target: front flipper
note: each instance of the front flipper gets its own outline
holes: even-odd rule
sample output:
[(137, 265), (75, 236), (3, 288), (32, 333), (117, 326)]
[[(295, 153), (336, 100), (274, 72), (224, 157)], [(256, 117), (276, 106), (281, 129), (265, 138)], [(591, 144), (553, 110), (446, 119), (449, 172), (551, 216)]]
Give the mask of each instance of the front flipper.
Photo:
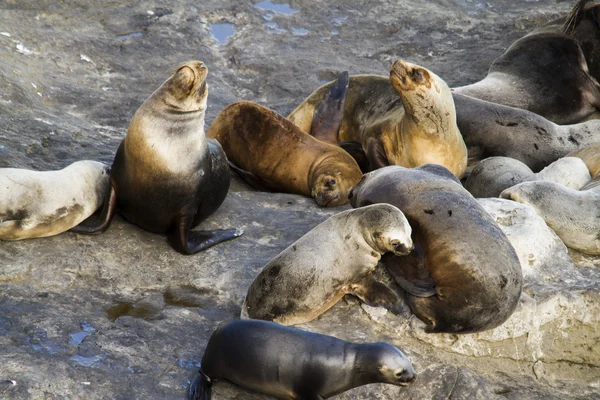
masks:
[(239, 237), (243, 234), (243, 230), (238, 228), (227, 229), (223, 230), (201, 231), (190, 231), (192, 217), (182, 217), (180, 221), (175, 225), (177, 226), (168, 233), (168, 242), (175, 250), (185, 255), (191, 255), (206, 249), (219, 243)]
[(267, 192), (271, 192), (264, 181), (252, 173), (248, 171), (242, 169), (238, 167), (229, 160), (229, 165), (231, 169), (235, 171), (241, 178), (253, 188), (257, 190)]
[(369, 164), (366, 153), (363, 148), (361, 143), (354, 141), (343, 141), (338, 144), (339, 146), (354, 158), (363, 173), (369, 172)]
[(390, 286), (395, 285), (394, 282), (388, 282), (392, 285), (389, 286), (372, 275), (378, 271), (374, 271), (374, 273), (368, 274), (357, 284), (353, 286), (350, 293), (357, 297), (366, 304), (373, 307), (382, 307), (397, 315), (404, 315), (409, 311), (402, 294), (394, 290)]
[(336, 81), (332, 84), (326, 97), (321, 102), (314, 112), (311, 128), (311, 135), (320, 140), (329, 143), (334, 144), (338, 144), (338, 133), (342, 123), (343, 117), (343, 112), (349, 85), (349, 75), (347, 71), (343, 71)]
[(424, 265), (424, 253), (422, 247), (417, 243), (415, 243), (415, 249), (409, 255), (403, 256), (396, 256), (390, 253), (384, 254), (381, 259), (381, 263), (385, 266), (387, 270), (397, 284), (408, 293), (417, 297), (430, 297), (436, 294), (435, 286), (436, 282), (429, 274)]
[(104, 199), (102, 208), (99, 214), (94, 214), (89, 217), (78, 225), (68, 231), (83, 234), (96, 234), (103, 233), (110, 225), (116, 209), (117, 203), (116, 193), (112, 184), (112, 182), (108, 191)]
[(366, 156), (368, 161), (368, 167), (369, 171), (373, 171), (377, 169), (385, 167), (390, 165), (385, 152), (383, 145), (379, 140), (373, 138), (369, 138), (367, 144)]

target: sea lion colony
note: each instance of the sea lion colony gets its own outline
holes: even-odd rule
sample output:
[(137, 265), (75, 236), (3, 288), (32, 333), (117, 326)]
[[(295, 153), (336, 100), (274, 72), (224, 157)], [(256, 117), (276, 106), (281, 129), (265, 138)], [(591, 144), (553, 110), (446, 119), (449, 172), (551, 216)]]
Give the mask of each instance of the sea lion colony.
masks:
[[(519, 244), (510, 241), (474, 196), (500, 197), (529, 205), (568, 246), (588, 254), (600, 255), (600, 83), (600, 3), (581, 0), (567, 17), (547, 24), (514, 43), (491, 67), (485, 80), (451, 91), (442, 79), (426, 68), (400, 60), (392, 65), (389, 76), (341, 74), (338, 80), (317, 89), (286, 118), (248, 101), (226, 106), (205, 134), (204, 123), (208, 91), (208, 68), (199, 60), (183, 64), (137, 109), (111, 168), (91, 161), (81, 161), (58, 172), (37, 172), (7, 168), (0, 170), (0, 240), (13, 240), (54, 235), (69, 230), (91, 234), (106, 231), (115, 212), (150, 232), (165, 233), (171, 247), (184, 254), (193, 254), (242, 234), (240, 229), (192, 231), (220, 206), (228, 192), (231, 168), (255, 188), (312, 196), (320, 206), (334, 207), (349, 202), (355, 209), (339, 213), (309, 232), (270, 261), (249, 287), (241, 318), (257, 318), (289, 325), (306, 322), (325, 312), (345, 294), (353, 294), (367, 304), (385, 307), (400, 318), (407, 317), (405, 306), (424, 323), (426, 332), (470, 333), (494, 328), (508, 319), (520, 299), (524, 267), (514, 253)], [(222, 379), (284, 399), (321, 399), (370, 382), (407, 385), (417, 377), (409, 361), (398, 349), (386, 344), (355, 344), (271, 323), (248, 320), (235, 322), (215, 331), (207, 347), (199, 375), (190, 388), (190, 399), (209, 399), (212, 381)], [(391, 276), (391, 284), (375, 279), (375, 268)], [(547, 66), (560, 64), (550, 75)], [(459, 179), (466, 178), (466, 190)]]

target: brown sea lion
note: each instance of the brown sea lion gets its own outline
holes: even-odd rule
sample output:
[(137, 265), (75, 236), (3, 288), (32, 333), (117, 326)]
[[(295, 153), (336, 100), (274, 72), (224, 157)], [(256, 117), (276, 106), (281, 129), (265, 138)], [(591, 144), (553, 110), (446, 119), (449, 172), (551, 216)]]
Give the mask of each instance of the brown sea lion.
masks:
[(368, 304), (375, 306), (397, 304), (398, 295), (373, 278), (372, 274), (382, 254), (389, 252), (399, 255), (408, 254), (413, 248), (410, 226), (399, 209), (388, 204), (379, 204), (355, 210), (348, 210), (333, 216), (310, 231), (278, 255), (267, 264), (249, 287), (242, 309), (242, 318), (249, 318), (270, 320), (286, 325), (305, 323), (315, 318), (330, 308), (346, 294), (354, 294)]
[(36, 171), (13, 168), (0, 168), (0, 240), (18, 240), (56, 235), (77, 226), (101, 207), (110, 187), (109, 180), (110, 167), (100, 162), (86, 160), (76, 162), (58, 171)]
[(365, 174), (360, 182), (351, 190), (349, 197), (353, 208), (379, 203), (393, 204), (403, 211), (412, 227), (416, 250), (420, 248), (423, 255), (421, 259), (406, 257), (387, 257), (383, 262), (392, 275), (399, 276), (403, 280), (430, 276), (434, 283), (435, 295), (428, 297), (417, 297), (407, 292), (406, 297), (411, 310), (427, 325), (426, 332), (470, 333), (493, 328), (503, 323), (514, 311), (519, 301), (522, 285), (522, 272), (518, 258), (508, 239), (492, 218), (447, 169), (441, 166), (429, 164), (417, 168), (409, 169), (397, 166), (391, 166)]
[[(463, 175), (466, 167), (467, 153), (464, 142), (456, 124), (456, 114), (450, 90), (445, 82), (432, 72), (422, 67), (402, 61), (397, 61), (392, 65), (389, 78), (376, 75), (351, 75), (345, 105), (343, 111), (343, 119), (337, 137), (337, 142), (358, 141), (366, 153), (368, 171), (389, 165), (397, 165), (413, 167), (427, 163), (436, 163), (446, 167), (459, 177)], [(305, 132), (312, 135), (312, 123), (315, 111), (320, 106), (333, 84), (329, 83), (317, 89), (294, 110), (288, 118)]]
[(356, 387), (377, 382), (405, 386), (415, 381), (416, 375), (409, 359), (398, 348), (386, 343), (351, 343), (333, 337), (286, 327), (267, 321), (248, 320), (232, 322), (217, 329), (210, 338), (201, 362), (201, 368), (189, 391), (189, 400), (210, 400), (213, 381), (227, 380), (243, 387), (282, 399), (322, 400)]
[(353, 158), (340, 148), (334, 145), (322, 142), (305, 134), (292, 123), (269, 109), (250, 102), (243, 101), (229, 105), (221, 111), (208, 130), (207, 136), (216, 139), (222, 146), (230, 162), (242, 170), (242, 177), (269, 190), (300, 194), (313, 197), (320, 206), (335, 206), (347, 203), (347, 195), (350, 188), (359, 181), (362, 174), (359, 167)]
[(490, 67), (486, 78), (478, 82), (453, 89), (454, 92), (492, 102), (531, 111), (559, 124), (571, 124), (580, 122), (593, 115), (600, 109), (600, 84), (589, 72), (585, 56), (576, 40), (560, 32), (545, 31), (529, 34), (513, 43), (506, 52), (495, 60)]
[(600, 173), (600, 141), (596, 142), (598, 143), (594, 143), (572, 152), (567, 155), (570, 157), (575, 157), (579, 158), (584, 161), (589, 171), (592, 178), (596, 178)]
[[(175, 73), (156, 90), (139, 108), (132, 119), (125, 138), (118, 149), (111, 170), (112, 198), (116, 197), (120, 213), (129, 221), (151, 232), (158, 233), (167, 233), (168, 241), (174, 249), (184, 254), (193, 254), (226, 240), (240, 236), (244, 232), (239, 229), (204, 231), (191, 231), (202, 221), (216, 211), (227, 195), (230, 182), (229, 168), (225, 154), (217, 141), (205, 138), (204, 123), (208, 92), (206, 80), (208, 69), (201, 61), (191, 61), (178, 67)], [(114, 206), (96, 226), (91, 226), (88, 233), (93, 233), (107, 227), (114, 210)]]

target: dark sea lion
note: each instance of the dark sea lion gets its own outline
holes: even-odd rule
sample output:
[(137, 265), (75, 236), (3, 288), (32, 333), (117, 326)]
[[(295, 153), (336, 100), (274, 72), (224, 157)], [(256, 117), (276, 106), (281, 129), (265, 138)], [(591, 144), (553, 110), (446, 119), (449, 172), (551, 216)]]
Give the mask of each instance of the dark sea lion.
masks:
[(349, 195), (352, 206), (359, 207), (379, 203), (393, 204), (404, 212), (413, 229), (413, 241), (424, 250), (422, 261), (397, 256), (384, 262), (392, 274), (402, 274), (401, 278), (419, 277), (419, 285), (428, 275), (435, 283), (435, 295), (430, 297), (418, 297), (407, 293), (406, 298), (411, 309), (427, 325), (426, 332), (470, 333), (493, 328), (501, 324), (512, 314), (520, 298), (522, 283), (522, 273), (518, 258), (508, 239), (492, 218), (449, 171), (442, 166), (430, 164), (411, 169), (395, 166), (384, 168), (364, 175), (362, 180), (352, 189)]
[(374, 279), (372, 275), (383, 253), (390, 252), (399, 255), (408, 254), (412, 249), (411, 228), (400, 210), (388, 204), (381, 204), (354, 210), (349, 210), (333, 216), (310, 231), (270, 261), (250, 285), (242, 309), (242, 317), (247, 318), (271, 320), (286, 325), (305, 323), (315, 318), (330, 308), (346, 294), (356, 295), (366, 303), (375, 306), (388, 306), (401, 301), (398, 295)]
[[(177, 71), (166, 81), (139, 107), (131, 121), (125, 138), (118, 149), (111, 169), (111, 182), (116, 196), (118, 209), (126, 219), (148, 231), (156, 233), (167, 233), (169, 244), (181, 254), (193, 254), (219, 243), (240, 236), (243, 232), (239, 229), (204, 231), (190, 231), (217, 210), (226, 197), (230, 182), (229, 167), (225, 154), (217, 141), (205, 138), (204, 123), (208, 92), (206, 81), (208, 70), (201, 61), (191, 61), (178, 67)], [(113, 211), (108, 213), (102, 224), (106, 226), (106, 219), (110, 220)]]
[(0, 168), (0, 240), (18, 240), (56, 235), (77, 226), (89, 217), (101, 207), (110, 187), (109, 180), (110, 168), (103, 163), (85, 160), (76, 162), (59, 171), (36, 171), (13, 168)]
[(554, 162), (536, 174), (522, 162), (508, 157), (490, 157), (480, 162), (472, 171), (465, 183), (464, 186), (475, 198), (498, 197), (503, 190), (526, 181), (551, 181), (573, 189), (578, 190), (585, 186), (592, 179), (585, 162), (576, 157), (564, 157)]
[(226, 380), (245, 388), (270, 395), (280, 399), (322, 400), (356, 387), (372, 383), (387, 383), (404, 387), (416, 380), (416, 375), (408, 358), (397, 348), (385, 342), (360, 344), (344, 341), (333, 337), (286, 327), (268, 321), (246, 320), (232, 322), (217, 329), (210, 338), (201, 362), (201, 369), (189, 389), (189, 400), (210, 400), (212, 383), (217, 380)]
[(253, 103), (244, 101), (229, 105), (220, 112), (208, 130), (207, 136), (217, 140), (223, 148), (230, 162), (241, 170), (242, 177), (258, 188), (312, 196), (320, 206), (335, 206), (347, 203), (347, 195), (350, 188), (359, 181), (362, 174), (359, 167), (353, 158), (337, 146), (323, 142), (305, 134), (287, 119), (266, 108)]
[(503, 156), (513, 158), (524, 163), (535, 172), (539, 171), (552, 162), (583, 146), (600, 141), (600, 120), (593, 120), (575, 124), (562, 126), (554, 123), (535, 113), (525, 110), (493, 103), (455, 93), (453, 95), (456, 108), (458, 126), (468, 149), (469, 159), (469, 166), (474, 165), (481, 160), (493, 156)]
[[(432, 72), (422, 67), (402, 61), (396, 61), (391, 69), (389, 77), (373, 75), (351, 75), (341, 125), (337, 137), (338, 142), (358, 142), (366, 152), (367, 169), (372, 170), (389, 165), (398, 165), (413, 167), (427, 163), (437, 163), (446, 167), (459, 177), (463, 175), (466, 167), (467, 155), (466, 148), (456, 123), (456, 115), (450, 90), (445, 82)], [(293, 111), (288, 118), (305, 132), (311, 134), (315, 111), (320, 107), (334, 83), (329, 83), (316, 90)]]
[(327, 95), (324, 100), (317, 108), (314, 113), (310, 131), (311, 135), (320, 140), (334, 145), (338, 144), (337, 136), (343, 119), (343, 114), (349, 83), (349, 74), (345, 70), (330, 87)]
[(586, 60), (580, 47), (574, 39), (561, 33), (547, 32), (526, 36), (516, 41), (499, 57), (491, 64), (487, 77), (477, 83), (452, 89), (457, 93), (504, 105), (528, 110), (540, 115), (558, 124), (571, 124), (583, 121), (597, 112), (600, 107), (600, 84), (589, 74)]
[(503, 191), (500, 197), (516, 201), (531, 206), (539, 216), (543, 218), (549, 227), (553, 229), (566, 246), (587, 254), (600, 255), (600, 185), (577, 191), (552, 182), (538, 181), (534, 182), (524, 182)]

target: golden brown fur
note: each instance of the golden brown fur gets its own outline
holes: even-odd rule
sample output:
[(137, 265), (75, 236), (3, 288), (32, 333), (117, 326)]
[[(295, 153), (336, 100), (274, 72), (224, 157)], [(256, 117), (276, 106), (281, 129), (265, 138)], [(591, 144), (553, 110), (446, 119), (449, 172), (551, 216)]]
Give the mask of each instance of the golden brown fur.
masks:
[(571, 157), (576, 157), (582, 159), (588, 168), (591, 176), (593, 178), (597, 177), (600, 173), (600, 143), (594, 143), (571, 153), (567, 155)]
[(325, 143), (305, 134), (289, 121), (270, 110), (250, 102), (237, 102), (222, 110), (206, 133), (208, 137), (216, 139), (222, 146), (229, 160), (242, 169), (256, 176), (267, 189), (311, 196), (322, 206), (332, 206), (346, 203), (348, 190), (360, 180), (362, 173), (354, 159), (337, 146)]

